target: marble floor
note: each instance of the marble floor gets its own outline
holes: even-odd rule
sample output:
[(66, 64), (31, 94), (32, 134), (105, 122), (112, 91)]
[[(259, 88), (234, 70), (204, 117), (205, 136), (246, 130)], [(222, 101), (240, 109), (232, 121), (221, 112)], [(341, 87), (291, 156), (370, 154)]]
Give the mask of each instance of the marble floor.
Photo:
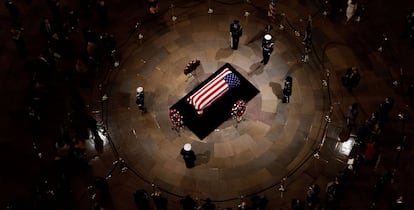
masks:
[[(278, 15), (271, 33), (274, 38), (275, 46), (268, 65), (259, 64), (262, 58), (261, 43), (265, 25), (269, 23), (266, 14), (266, 2), (177, 1), (168, 6), (166, 2), (161, 2), (161, 13), (155, 17), (148, 15), (144, 4), (135, 2), (127, 7), (121, 2), (111, 8), (111, 28), (120, 42), (120, 66), (107, 68), (93, 80), (100, 88), (83, 88), (82, 92), (90, 112), (103, 123), (106, 133), (103, 152), (96, 151), (93, 140), (87, 140), (90, 175), (107, 178), (111, 192), (111, 205), (107, 209), (136, 209), (132, 195), (137, 189), (160, 190), (169, 200), (169, 209), (180, 209), (179, 200), (186, 195), (199, 199), (211, 198), (219, 208), (235, 208), (241, 199), (257, 194), (266, 196), (269, 200), (269, 209), (289, 209), (291, 198), (305, 199), (307, 187), (315, 183), (324, 188), (346, 164), (348, 157), (359, 150), (353, 141), (348, 141), (349, 135), (344, 116), (350, 104), (357, 102), (362, 106), (357, 124), (362, 124), (386, 96), (392, 96), (396, 101), (392, 116), (412, 105), (412, 98), (400, 95), (391, 82), (398, 76), (394, 62), (390, 64), (375, 48), (372, 40), (363, 40), (369, 30), (362, 28), (370, 23), (363, 22), (345, 26), (340, 23), (333, 24), (323, 14), (319, 1), (299, 1), (278, 2)], [(243, 120), (239, 124), (233, 119), (227, 120), (205, 138), (201, 140), (185, 127), (178, 132), (172, 129), (169, 117), (169, 108), (218, 69), (228, 62), (260, 91), (247, 105), (247, 110)], [(397, 173), (397, 178), (388, 194), (395, 197), (398, 192), (409, 193), (403, 183), (412, 183), (407, 180), (412, 171), (404, 160), (399, 166), (393, 166), (396, 153), (392, 148), (399, 143), (382, 140), (383, 161), (374, 168), (364, 168), (345, 196), (349, 202), (341, 203), (341, 209), (365, 209), (372, 201), (369, 191), (378, 176), (392, 167), (407, 173)], [(302, 62), (303, 47), (301, 34), (306, 26), (306, 17), (312, 13), (314, 45), (308, 62)], [(340, 79), (348, 66), (359, 66), (362, 78), (360, 85), (351, 93), (341, 86)], [(244, 29), (238, 50), (231, 50), (229, 46), (229, 24), (235, 19), (239, 19)], [(195, 167), (190, 169), (186, 167), (180, 151), (185, 143), (190, 143), (196, 155)], [(293, 92), (289, 103), (282, 103), (282, 91), (284, 80), (288, 76), (293, 77)], [(147, 113), (141, 113), (135, 103), (135, 91), (138, 86), (144, 87)], [(391, 117), (389, 124), (384, 127), (384, 140), (399, 131), (400, 125), (397, 117)], [(182, 73), (186, 64), (196, 58), (202, 62), (191, 78)], [(78, 193), (74, 199), (80, 202), (79, 209), (84, 209), (89, 201), (83, 193)], [(411, 148), (402, 155), (407, 161), (413, 154)], [(87, 187), (87, 181), (77, 180), (78, 188)], [(325, 202), (327, 198), (323, 190), (320, 198)], [(352, 191), (362, 192), (360, 196), (350, 195)], [(288, 190), (283, 193), (279, 191), (281, 184)], [(361, 29), (361, 38), (352, 36)], [(414, 52), (406, 50), (405, 59)], [(381, 206), (387, 206), (389, 201), (382, 201)], [(207, 13), (209, 8), (215, 9), (213, 13)], [(140, 24), (137, 28), (133, 27), (137, 20)], [(385, 69), (384, 65), (390, 66), (391, 70)], [(367, 49), (359, 50), (360, 45)]]

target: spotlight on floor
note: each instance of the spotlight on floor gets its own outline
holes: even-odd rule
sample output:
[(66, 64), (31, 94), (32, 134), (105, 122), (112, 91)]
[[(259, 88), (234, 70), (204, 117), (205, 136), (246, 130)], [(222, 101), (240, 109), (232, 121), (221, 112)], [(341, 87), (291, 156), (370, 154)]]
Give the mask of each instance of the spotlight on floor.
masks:
[(351, 152), (353, 147), (355, 144), (355, 137), (354, 135), (350, 135), (350, 137), (344, 142), (337, 143), (337, 146), (339, 153), (344, 155), (349, 156), (350, 152)]

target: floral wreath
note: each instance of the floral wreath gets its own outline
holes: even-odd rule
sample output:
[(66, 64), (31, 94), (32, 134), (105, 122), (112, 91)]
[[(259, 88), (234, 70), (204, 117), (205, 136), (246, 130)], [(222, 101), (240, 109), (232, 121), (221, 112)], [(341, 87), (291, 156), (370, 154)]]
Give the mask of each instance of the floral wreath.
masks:
[(175, 109), (170, 109), (170, 115), (169, 113), (170, 120), (172, 124), (172, 128), (178, 130), (178, 129), (182, 129), (184, 126), (183, 117), (179, 111)]
[(236, 101), (233, 105), (231, 110), (231, 114), (234, 120), (235, 119), (240, 119), (242, 117), (246, 110), (246, 101), (242, 100), (240, 100)]
[(184, 73), (185, 75), (189, 74), (197, 68), (200, 64), (200, 60), (196, 59), (191, 60), (187, 65), (186, 65), (184, 69)]

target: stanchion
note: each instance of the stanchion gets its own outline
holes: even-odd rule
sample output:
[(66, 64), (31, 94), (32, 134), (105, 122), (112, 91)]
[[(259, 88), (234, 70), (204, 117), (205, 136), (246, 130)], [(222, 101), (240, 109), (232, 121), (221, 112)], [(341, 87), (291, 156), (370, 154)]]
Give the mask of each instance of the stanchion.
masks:
[(211, 21), (211, 17), (214, 12), (213, 8), (212, 7), (211, 0), (209, 0), (208, 3), (208, 13), (207, 11), (208, 15), (208, 22), (210, 25)]
[(175, 30), (175, 21), (177, 20), (177, 16), (175, 16), (175, 12), (174, 11), (175, 6), (173, 2), (174, 1), (171, 1), (170, 6), (171, 15), (171, 19), (173, 22), (173, 27)]
[[(320, 154), (321, 151), (324, 145), (326, 139), (328, 126), (329, 125), (331, 121), (331, 116), (333, 111), (333, 107), (331, 104), (330, 109), (328, 115), (326, 115), (324, 121), (325, 119), (325, 124), (323, 130), (321, 142), (318, 147), (313, 156), (317, 159), (319, 160), (321, 159)], [(328, 161), (323, 159), (327, 164), (328, 162)]]
[(384, 34), (386, 33), (382, 34), (382, 38), (381, 43), (377, 50), (378, 50), (378, 52), (382, 53), (384, 49), (384, 44), (385, 46), (386, 41), (388, 41), (388, 38), (386, 34)]
[(287, 190), (284, 183), (286, 181), (286, 177), (282, 179), (279, 187), (278, 190), (280, 193), (280, 197), (283, 198), (284, 196), (284, 194)]

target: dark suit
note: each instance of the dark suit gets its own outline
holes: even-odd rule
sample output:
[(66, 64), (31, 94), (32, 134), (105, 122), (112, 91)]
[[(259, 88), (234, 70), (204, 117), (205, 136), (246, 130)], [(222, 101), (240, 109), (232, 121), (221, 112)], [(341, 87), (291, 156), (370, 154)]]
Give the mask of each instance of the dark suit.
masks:
[(239, 40), (239, 39), (242, 35), (242, 27), (238, 21), (236, 21), (231, 24), (230, 24), (231, 42), (231, 48), (235, 50), (238, 48)]
[(56, 33), (57, 33), (57, 31), (55, 25), (48, 19), (44, 19), (40, 26), (40, 30), (43, 35), (44, 33), (44, 35), (48, 40), (51, 39), (52, 35)]

